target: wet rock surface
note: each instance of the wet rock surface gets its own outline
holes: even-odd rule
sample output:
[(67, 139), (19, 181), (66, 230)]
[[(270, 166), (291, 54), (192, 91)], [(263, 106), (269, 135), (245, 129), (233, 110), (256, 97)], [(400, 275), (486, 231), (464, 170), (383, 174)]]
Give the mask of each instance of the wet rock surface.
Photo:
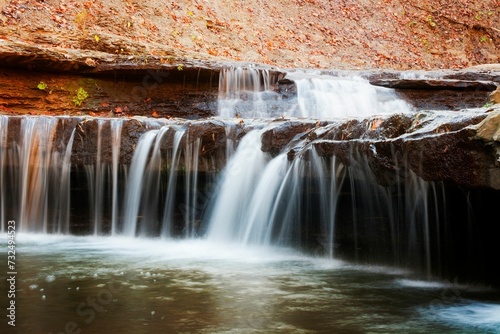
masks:
[(264, 132), (261, 137), (262, 143), (262, 151), (267, 152), (273, 155), (276, 155), (284, 149), (298, 134), (302, 134), (315, 127), (320, 125), (321, 121), (316, 122), (286, 121), (271, 129)]
[[(452, 112), (421, 112), (351, 120), (322, 121), (293, 119), (268, 121), (260, 124), (268, 128), (261, 137), (262, 150), (274, 156), (285, 152), (289, 159), (302, 158), (308, 159), (309, 149), (314, 148), (319, 156), (334, 157), (346, 167), (360, 162), (368, 164), (379, 184), (386, 185), (397, 182), (399, 177), (411, 171), (425, 180), (430, 181), (448, 182), (470, 188), (485, 187), (500, 189), (500, 135), (500, 108), (490, 108), (456, 115)], [(198, 152), (201, 163), (196, 167), (203, 171), (214, 172), (222, 170), (226, 163), (226, 152), (228, 140), (236, 145), (242, 136), (255, 128), (256, 124), (214, 118), (199, 120), (136, 118), (131, 119), (60, 117), (54, 134), (53, 149), (63, 153), (73, 132), (74, 138), (71, 160), (75, 166), (92, 165), (98, 163), (112, 164), (113, 138), (112, 124), (121, 123), (119, 164), (130, 165), (140, 137), (147, 131), (164, 127), (169, 128), (161, 137), (160, 149), (165, 157), (172, 153), (176, 133), (182, 132), (178, 148), (183, 151), (178, 169), (189, 170), (193, 168), (186, 152)], [(9, 118), (9, 129), (6, 142), (8, 147), (13, 147), (21, 142), (21, 116)]]
[[(421, 114), (415, 114), (411, 119), (404, 115), (398, 121), (396, 116), (391, 116), (390, 120), (383, 122), (377, 120), (365, 121), (357, 123), (351, 121), (326, 133), (312, 144), (320, 156), (336, 156), (344, 165), (348, 166), (361, 159), (368, 164), (380, 184), (386, 184), (396, 181), (400, 174), (411, 171), (425, 180), (450, 182), (467, 187), (492, 187), (498, 189), (496, 173), (497, 163), (497, 143), (491, 136), (484, 142), (477, 140), (476, 129), (483, 129), (485, 133), (493, 130), (484, 130), (488, 123), (485, 119), (490, 117), (493, 123), (498, 110), (489, 114), (485, 113), (473, 114), (459, 120), (451, 119), (444, 121), (426, 123)], [(383, 138), (375, 135), (376, 131), (383, 131), (393, 136)], [(377, 129), (366, 128), (366, 124), (376, 124), (380, 124)], [(497, 125), (488, 125), (496, 131)]]

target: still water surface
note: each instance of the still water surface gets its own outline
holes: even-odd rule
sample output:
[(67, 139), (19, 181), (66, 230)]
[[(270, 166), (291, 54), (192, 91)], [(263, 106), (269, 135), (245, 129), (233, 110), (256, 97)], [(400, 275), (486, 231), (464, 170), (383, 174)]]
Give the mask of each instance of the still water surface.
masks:
[[(263, 248), (246, 248), (228, 244), (218, 245), (202, 240), (175, 241), (110, 237), (83, 237), (32, 235), (17, 235), (17, 260), (16, 328), (9, 327), (4, 314), (0, 333), (257, 333), (500, 333), (500, 293), (487, 287), (469, 286), (446, 282), (427, 282), (411, 279), (411, 274), (394, 268), (354, 265), (334, 260), (310, 257), (287, 249)], [(5, 286), (2, 282), (1, 309), (6, 310)], [(0, 266), (6, 269), (6, 256), (2, 256)], [(2, 249), (6, 249), (6, 235), (1, 238)], [(7, 270), (1, 270), (0, 277), (4, 278)]]

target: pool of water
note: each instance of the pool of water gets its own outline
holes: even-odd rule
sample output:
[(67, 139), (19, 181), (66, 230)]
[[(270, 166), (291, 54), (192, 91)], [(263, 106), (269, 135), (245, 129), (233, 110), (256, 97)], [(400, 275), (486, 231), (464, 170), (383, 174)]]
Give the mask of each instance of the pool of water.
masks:
[[(2, 283), (0, 302), (4, 313), (0, 332), (15, 333), (296, 333), (500, 333), (500, 293), (488, 287), (464, 285), (456, 282), (422, 281), (413, 279), (411, 273), (399, 269), (373, 266), (359, 266), (335, 260), (306, 256), (289, 249), (241, 247), (237, 245), (211, 243), (205, 240), (187, 240), (183, 241), (110, 237), (80, 237), (21, 234), (17, 236), (16, 265), (16, 327), (8, 326), (6, 285)], [(7, 249), (7, 235), (1, 235), (1, 249)], [(1, 268), (7, 268), (7, 250), (0, 261)], [(1, 269), (0, 274), (3, 283), (8, 269)]]

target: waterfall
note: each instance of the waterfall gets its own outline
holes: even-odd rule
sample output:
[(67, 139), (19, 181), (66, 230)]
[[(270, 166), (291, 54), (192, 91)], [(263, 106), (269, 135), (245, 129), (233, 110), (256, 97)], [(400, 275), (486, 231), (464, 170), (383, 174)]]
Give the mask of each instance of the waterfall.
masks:
[[(322, 234), (318, 241), (322, 247), (321, 251), (329, 257), (334, 259), (335, 253), (334, 244), (335, 226), (336, 214), (340, 192), (346, 175), (345, 168), (342, 164), (338, 163), (334, 155), (329, 164), (327, 160), (320, 157), (314, 148), (311, 151), (311, 161), (314, 172), (317, 177), (320, 196), (321, 220), (321, 228)], [(329, 171), (330, 182), (328, 183), (323, 181), (328, 180), (327, 175)]]
[[(348, 215), (342, 218), (351, 221), (349, 229), (352, 234), (352, 241), (353, 257), (356, 261), (363, 262), (381, 261), (382, 253), (385, 260), (394, 265), (412, 268), (417, 268), (430, 279), (433, 266), (437, 266), (440, 260), (439, 245), (441, 238), (439, 227), (442, 219), (437, 214), (437, 207), (446, 207), (446, 203), (442, 202), (445, 194), (438, 194), (439, 184), (428, 182), (418, 177), (415, 173), (404, 166), (400, 166), (397, 177), (402, 181), (384, 186), (378, 184), (366, 158), (357, 152), (353, 150), (351, 164), (347, 169), (349, 197), (342, 204), (350, 207)], [(430, 230), (431, 220), (436, 226), (435, 231)], [(360, 248), (366, 251), (360, 253)], [(391, 253), (391, 257), (386, 256)]]
[(121, 141), (121, 131), (123, 122), (120, 118), (116, 120), (111, 120), (112, 150), (112, 211), (111, 232), (112, 236), (117, 234), (117, 225), (119, 210), (118, 204), (119, 200), (118, 195), (118, 175), (119, 161)]
[[(335, 163), (335, 159), (331, 159), (331, 169), (326, 177), (324, 169), (326, 164), (312, 148), (308, 160), (302, 155), (298, 155), (290, 162), (286, 150), (274, 158), (261, 150), (260, 141), (263, 132), (270, 128), (264, 128), (252, 131), (244, 137), (220, 178), (213, 205), (208, 218), (210, 227), (207, 238), (216, 241), (263, 245), (302, 246), (315, 237), (319, 240), (326, 253), (333, 257), (333, 237), (338, 193), (343, 180), (343, 167)], [(305, 219), (313, 216), (317, 217), (323, 223), (316, 236), (303, 234)]]
[[(419, 268), (430, 278), (434, 261), (438, 263), (440, 232), (430, 230), (430, 219), (439, 224), (440, 218), (436, 213), (438, 207), (444, 206), (436, 192), (436, 185), (423, 180), (405, 166), (398, 166), (397, 180), (401, 181), (385, 186), (380, 185), (370, 168), (367, 157), (356, 151), (351, 152), (349, 165), (345, 166), (334, 157), (321, 157), (313, 147), (304, 146), (291, 160), (287, 153), (300, 134), (275, 156), (262, 151), (262, 134), (273, 128), (272, 122), (263, 121), (261, 126), (244, 136), (219, 177), (215, 193), (206, 217), (209, 226), (207, 238), (214, 241), (265, 245), (302, 246), (312, 241), (318, 244), (317, 252), (330, 257), (336, 257), (336, 227), (338, 219), (342, 221), (342, 230), (337, 234), (353, 236), (349, 241), (342, 240), (344, 254), (349, 248), (355, 261), (388, 261), (392, 264)], [(323, 119), (362, 118), (378, 115), (412, 112), (412, 106), (398, 98), (394, 90), (372, 86), (364, 79), (356, 77), (340, 77), (308, 75), (294, 73), (286, 76), (295, 82), (297, 90), (295, 106), (289, 109), (285, 116)], [(263, 86), (247, 84), (256, 81), (256, 75), (252, 73), (252, 81), (247, 77), (251, 72), (240, 73), (232, 71), (223, 80), (227, 91), (229, 83), (238, 81), (230, 76), (239, 74), (246, 84), (232, 84), (230, 93), (226, 92), (223, 98), (232, 97), (232, 105), (222, 102), (226, 109), (238, 110), (240, 101), (247, 102), (248, 90), (260, 95)], [(257, 102), (255, 107), (258, 113), (237, 113), (244, 117), (274, 117), (273, 111), (268, 109), (265, 115)], [(318, 220), (316, 229), (302, 225), (309, 220)], [(391, 241), (382, 244), (377, 239)], [(239, 94), (232, 91), (239, 89), (243, 92)], [(372, 147), (373, 155), (378, 153)], [(337, 212), (340, 205), (342, 213)]]
[(56, 177), (54, 170), (51, 166), (52, 161), (58, 159), (57, 152), (52, 152), (53, 134), (57, 125), (57, 119), (53, 118), (23, 118), (21, 125), (21, 132), (23, 136), (21, 142), (20, 156), (21, 164), (21, 173), (20, 184), (21, 196), (20, 215), (21, 231), (34, 231), (40, 228), (44, 233), (48, 233), (49, 213), (48, 211), (50, 203), (49, 201), (50, 187), (54, 184), (50, 182)]
[(346, 77), (338, 77), (326, 75), (311, 75), (298, 72), (288, 75), (289, 79), (294, 81), (297, 88), (297, 106), (286, 113), (287, 116), (327, 119), (342, 117), (363, 117), (383, 114), (409, 112), (412, 108), (403, 100), (398, 98), (396, 94), (393, 90), (385, 88), (373, 86), (365, 79), (356, 76)]
[(123, 234), (129, 236), (136, 236), (137, 222), (143, 188), (144, 178), (151, 147), (156, 138), (158, 131), (156, 130), (147, 133), (141, 137), (137, 145), (135, 154), (131, 164), (130, 171), (125, 198), (125, 221), (123, 229)]
[(219, 116), (224, 117), (243, 117), (247, 118), (264, 117), (269, 117), (273, 102), (281, 98), (278, 94), (270, 90), (272, 83), (272, 78), (269, 70), (265, 70), (248, 67), (231, 67), (221, 69), (219, 80), (219, 89), (218, 112)]
[[(160, 219), (158, 211), (163, 205), (160, 194), (162, 179), (163, 164), (160, 150), (160, 146), (165, 135), (173, 130), (168, 127), (163, 127), (157, 130), (153, 130), (151, 134), (145, 134), (145, 153), (149, 152), (150, 156), (143, 175), (143, 183), (142, 187), (134, 189), (130, 188), (131, 191), (143, 196), (144, 197), (132, 205), (142, 204), (142, 214), (138, 215), (141, 217), (141, 225), (138, 233), (141, 236), (157, 235), (158, 225)], [(133, 179), (141, 176), (131, 170), (130, 178)], [(134, 220), (134, 217), (128, 217), (126, 221)], [(154, 138), (149, 137), (154, 133)], [(135, 219), (136, 223), (138, 219)]]
[(71, 192), (70, 184), (71, 162), (72, 147), (73, 145), (75, 133), (75, 129), (73, 129), (71, 136), (67, 144), (65, 152), (62, 161), (61, 171), (60, 188), (59, 192), (60, 196), (55, 197), (60, 200), (59, 207), (60, 207), (58, 219), (58, 228), (57, 232), (60, 234), (65, 234), (69, 233), (70, 229), (70, 220), (71, 198), (70, 196)]
[[(186, 144), (185, 153), (185, 162), (186, 166), (185, 181), (185, 187), (187, 190), (185, 196), (185, 203), (179, 207), (184, 219), (184, 237), (195, 237), (197, 233), (196, 231), (200, 224), (200, 223), (196, 218), (198, 212), (197, 203), (198, 175), (199, 154), (201, 147), (201, 138), (197, 138), (192, 141), (194, 142)], [(189, 132), (186, 136), (186, 141), (189, 142)]]
[(240, 221), (246, 211), (251, 210), (250, 205), (256, 186), (256, 180), (260, 179), (268, 160), (265, 153), (260, 148), (260, 144), (259, 139), (262, 133), (262, 130), (255, 130), (246, 135), (239, 144), (238, 148), (234, 155), (229, 161), (218, 183), (219, 185), (216, 190), (217, 194), (209, 221), (209, 237), (216, 240), (229, 241), (236, 236), (241, 239), (243, 231), (241, 230), (243, 225)]
[(104, 178), (107, 173), (105, 173), (106, 166), (101, 162), (102, 154), (101, 155), (102, 147), (102, 128), (105, 120), (99, 119), (97, 122), (98, 126), (97, 135), (97, 149), (95, 165), (94, 186), (94, 190), (93, 195), (94, 199), (94, 203), (93, 207), (94, 211), (94, 234), (98, 236), (101, 232), (102, 223), (101, 225), (103, 200), (104, 193), (103, 195), (105, 179)]
[(180, 142), (185, 133), (185, 129), (181, 129), (175, 133), (170, 163), (170, 167), (167, 188), (167, 192), (164, 207), (163, 221), (161, 233), (161, 237), (167, 238), (171, 236), (171, 229), (173, 225), (173, 217), (174, 201), (176, 192), (177, 180), (177, 168), (179, 163), (180, 157)]
[(299, 71), (288, 73), (285, 78), (294, 82), (296, 89), (296, 97), (286, 104), (274, 89), (275, 83), (269, 71), (248, 67), (230, 67), (222, 69), (219, 79), (219, 90), (218, 113), (221, 117), (266, 118), (283, 116), (287, 117), (314, 118), (326, 119), (352, 117), (365, 117), (375, 115), (410, 112), (412, 108), (408, 103), (398, 97), (394, 90), (388, 88), (372, 86), (366, 79), (356, 76), (339, 76), (312, 74)]
[[(346, 118), (364, 119), (378, 115), (411, 112), (411, 108), (390, 89), (373, 87), (362, 78), (290, 73), (286, 77), (294, 82), (297, 91), (278, 112), (274, 104), (284, 102), (275, 91), (276, 80), (269, 71), (249, 67), (222, 69), (219, 83), (219, 111), (224, 128), (219, 128), (220, 141), (209, 128), (206, 135), (193, 129), (196, 121), (169, 120), (149, 121), (134, 143), (127, 173), (121, 169), (126, 142), (121, 139), (126, 119), (108, 119), (82, 120), (67, 126), (74, 126), (61, 139), (62, 117), (25, 117), (21, 119), (21, 136), (18, 142), (8, 143), (10, 126), (8, 117), (0, 116), (0, 199), (2, 223), (14, 214), (23, 232), (72, 233), (136, 237), (187, 238), (205, 238), (214, 242), (256, 245), (295, 247), (331, 258), (344, 257), (361, 262), (387, 260), (392, 264), (416, 267), (429, 274), (440, 257), (439, 243), (445, 231), (434, 230), (432, 224), (442, 218), (437, 209), (446, 206), (444, 190), (438, 185), (423, 180), (403, 164), (397, 166), (393, 183), (381, 185), (371, 168), (366, 153), (351, 149), (350, 155), (342, 160), (334, 155), (326, 156), (314, 145), (322, 141), (321, 136)], [(72, 196), (72, 152), (76, 144), (90, 150), (83, 162), (86, 181), (80, 185), (88, 194), (87, 212), (80, 218), (71, 217), (72, 203), (86, 200)], [(264, 152), (264, 134), (279, 130), (279, 126), (304, 122), (301, 118), (314, 118), (290, 137), (280, 149)], [(220, 144), (220, 155), (204, 157), (206, 145)], [(87, 122), (96, 138), (82, 137), (78, 129)], [(87, 220), (89, 226), (76, 228), (73, 219)], [(215, 180), (215, 185), (207, 192), (200, 191), (210, 183), (206, 180)], [(224, 168), (214, 162), (218, 158), (226, 161)], [(358, 138), (345, 145), (354, 144), (364, 140)], [(382, 244), (377, 240), (390, 240)]]
[[(179, 214), (182, 215), (183, 221), (182, 233), (183, 237), (192, 237), (196, 236), (199, 223), (196, 221), (199, 215), (197, 206), (199, 153), (201, 148), (201, 137), (190, 138), (189, 128), (172, 125), (168, 125), (155, 130), (151, 130), (143, 134), (139, 140), (131, 165), (127, 186), (124, 205), (125, 213), (123, 235), (130, 236), (160, 236), (164, 238), (169, 238), (173, 236), (173, 230), (177, 228)], [(161, 148), (165, 141), (172, 143), (172, 147), (162, 153)], [(164, 139), (168, 133), (172, 133), (171, 137)], [(182, 168), (184, 173), (179, 173)], [(180, 192), (179, 188), (185, 189)], [(161, 213), (158, 208), (162, 208)]]
[[(119, 208), (119, 192), (118, 188), (120, 169), (120, 161), (121, 133), (123, 122), (121, 119), (106, 119), (102, 118), (95, 121), (97, 126), (96, 136), (96, 150), (95, 159), (84, 166), (88, 186), (90, 190), (88, 193), (89, 197), (89, 216), (92, 223), (92, 234), (97, 235), (111, 234), (115, 236), (118, 232), (119, 218), (120, 213)], [(111, 150), (109, 160), (104, 158), (104, 152)]]
[(74, 130), (66, 143), (63, 138), (56, 138), (56, 132), (60, 123), (61, 118), (39, 117), (23, 117), (20, 121), (21, 136), (19, 142), (9, 146), (7, 142), (8, 128), (8, 121), (6, 117), (0, 117), (0, 180), (2, 219), (15, 219), (18, 223), (18, 230), (25, 232), (64, 233), (69, 233), (70, 197), (70, 179), (71, 153), (74, 136)]
[[(311, 214), (321, 221), (321, 232), (317, 237), (326, 254), (333, 258), (336, 209), (345, 174), (345, 167), (333, 157), (327, 162), (311, 148), (308, 160), (299, 155), (289, 162), (286, 149), (275, 158), (261, 151), (261, 137), (266, 127), (248, 133), (239, 144), (219, 179), (219, 185), (208, 217), (209, 227), (208, 238), (215, 240), (263, 244), (276, 244), (299, 243), (301, 226), (300, 220), (307, 218), (312, 209), (320, 212)], [(297, 72), (288, 74), (287, 78), (295, 82), (297, 91), (296, 104), (286, 112), (286, 116), (327, 119), (349, 117), (363, 117), (398, 112), (409, 112), (411, 107), (396, 96), (393, 90), (373, 87), (364, 79), (356, 77), (336, 77), (325, 75), (313, 75)], [(262, 98), (266, 90), (270, 95), (269, 73), (252, 69), (231, 68), (223, 71), (220, 78), (219, 114), (226, 117), (237, 114), (241, 117), (260, 117), (267, 118), (276, 116)], [(318, 188), (321, 195), (316, 196), (304, 193), (313, 188)], [(353, 191), (353, 208), (356, 200), (351, 176), (351, 187)], [(356, 211), (352, 223), (357, 224)], [(242, 104), (250, 109), (242, 111)], [(356, 230), (353, 237), (356, 241)]]

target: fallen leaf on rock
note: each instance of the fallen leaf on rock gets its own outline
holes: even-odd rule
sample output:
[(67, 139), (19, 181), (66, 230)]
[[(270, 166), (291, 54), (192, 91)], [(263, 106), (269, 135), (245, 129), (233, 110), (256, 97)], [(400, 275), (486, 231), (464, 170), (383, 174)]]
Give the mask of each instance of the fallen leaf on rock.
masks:
[(98, 63), (97, 61), (91, 58), (86, 58), (85, 63), (87, 65), (90, 67), (96, 67)]
[(382, 123), (382, 119), (380, 118), (377, 119), (372, 121), (370, 126), (370, 130), (372, 131), (377, 129), (381, 124)]

